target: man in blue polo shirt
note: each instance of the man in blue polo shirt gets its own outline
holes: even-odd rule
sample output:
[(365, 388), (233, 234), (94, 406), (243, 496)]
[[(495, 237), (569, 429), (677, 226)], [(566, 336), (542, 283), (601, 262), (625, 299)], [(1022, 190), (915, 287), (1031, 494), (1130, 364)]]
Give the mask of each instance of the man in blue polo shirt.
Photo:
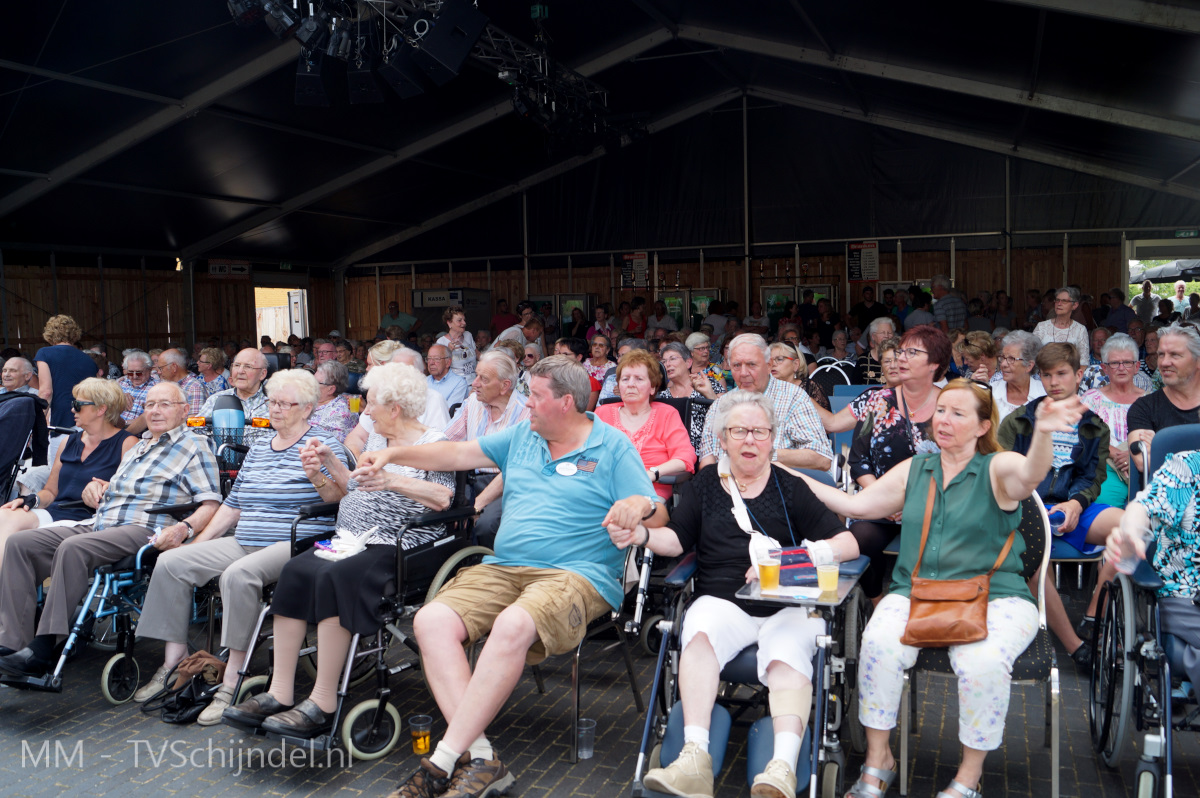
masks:
[[(427, 469), (455, 471), (498, 466), (504, 474), (504, 511), (492, 555), (480, 565), (462, 570), (414, 618), (414, 631), (423, 655), (423, 669), (449, 728), (437, 747), (393, 794), (407, 798), (478, 795), (505, 792), (515, 779), (495, 754), (484, 732), (518, 682), (524, 666), (574, 649), (583, 638), (589, 621), (618, 607), (624, 597), (620, 581), (624, 554), (611, 543), (605, 524), (625, 525), (652, 518), (665, 523), (667, 512), (657, 500), (638, 453), (626, 436), (585, 411), (591, 388), (585, 369), (572, 358), (552, 355), (531, 368), (529, 420), (473, 441), (393, 448), (364, 454), (357, 474), (373, 472), (389, 461)], [(463, 645), (478, 639), (488, 636), (472, 674)]]

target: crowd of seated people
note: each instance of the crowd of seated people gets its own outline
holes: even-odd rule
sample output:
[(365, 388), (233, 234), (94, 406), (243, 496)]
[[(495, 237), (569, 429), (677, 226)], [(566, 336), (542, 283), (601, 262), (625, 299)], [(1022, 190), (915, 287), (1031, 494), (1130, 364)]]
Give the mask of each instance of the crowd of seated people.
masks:
[[(51, 423), (78, 431), (59, 435), (42, 485), (0, 511), (0, 674), (34, 676), (51, 668), (92, 568), (133, 552), (150, 537), (161, 551), (137, 634), (164, 643), (162, 663), (136, 693), (140, 702), (160, 692), (172, 667), (186, 655), (191, 590), (218, 576), (225, 609), (221, 645), (229, 661), (222, 688), (199, 720), (208, 726), (229, 718), (295, 737), (328, 731), (350, 638), (379, 628), (378, 601), (395, 575), (395, 532), (408, 517), (450, 505), (456, 472), (467, 472), (479, 540), (496, 551), (483, 565), (463, 570), (414, 620), (431, 686), (448, 728), (433, 752), (405, 777), (396, 794), (408, 798), (502, 791), (515, 780), (486, 734), (526, 664), (576, 647), (588, 620), (620, 605), (621, 549), (635, 544), (669, 556), (693, 549), (699, 554), (698, 599), (714, 609), (687, 615), (683, 631), (685, 755), (646, 778), (666, 791), (712, 794), (704, 775), (714, 672), (747, 642), (759, 641), (759, 678), (771, 691), (775, 754), (751, 794), (794, 796), (799, 741), (807, 721), (814, 633), (804, 617), (740, 606), (731, 595), (754, 574), (728, 505), (744, 503), (774, 538), (803, 542), (835, 562), (864, 554), (873, 561), (861, 584), (878, 606), (862, 645), (882, 666), (860, 676), (860, 718), (869, 731), (866, 765), (850, 796), (873, 795), (896, 776), (886, 734), (895, 723), (901, 677), (917, 650), (900, 645), (922, 517), (932, 495), (938, 536), (973, 550), (956, 565), (968, 576), (987, 571), (1019, 517), (1019, 502), (1036, 489), (1050, 511), (1064, 515), (1054, 532), (1083, 551), (1108, 546), (1123, 523), (1129, 471), (1140, 463), (1127, 447), (1168, 426), (1195, 422), (1200, 403), (1200, 336), (1186, 318), (1163, 327), (1115, 289), (1096, 307), (1073, 286), (1027, 296), (1023, 312), (1002, 292), (966, 300), (938, 276), (930, 288), (867, 295), (844, 317), (809, 293), (774, 322), (758, 306), (739, 319), (735, 302), (713, 310), (694, 330), (644, 301), (560, 319), (523, 301), (512, 315), (499, 302), (492, 329), (470, 333), (462, 307), (445, 310), (445, 332), (422, 343), (417, 321), (393, 304), (376, 340), (352, 341), (339, 336), (271, 342), (271, 351), (244, 340), (121, 352), (120, 379), (111, 379), (105, 354), (80, 352), (80, 328), (67, 316), (51, 318), (36, 357), (6, 356), (2, 390), (36, 392), (48, 401)], [(946, 796), (974, 798), (986, 753), (998, 746), (1008, 699), (1008, 671), (1036, 630), (1035, 580), (1023, 579), (1016, 545), (992, 581), (995, 635), (950, 653), (964, 683), (981, 687), (963, 701), (994, 720), (985, 727), (963, 716), (962, 763)], [(218, 396), (235, 396), (249, 418), (269, 418), (272, 434), (255, 440), (227, 497), (220, 498), (213, 451), (183, 424), (190, 415), (210, 416)], [(233, 687), (268, 585), (272, 584), (276, 637), (271, 691), (234, 706)], [(304, 535), (337, 530), (365, 537), (363, 551), (337, 563), (307, 553), (293, 559), (287, 541), (297, 506), (340, 500), (338, 517), (303, 522)], [(1077, 630), (1052, 589), (1047, 594), (1049, 623), (1075, 661), (1087, 666), (1095, 596)], [(843, 360), (854, 385), (869, 386), (837, 414), (809, 374), (822, 356)], [(800, 479), (795, 468), (834, 469), (830, 434), (851, 430), (849, 493)], [(303, 701), (294, 694), (295, 661), (309, 622), (318, 625), (317, 684)], [(200, 503), (186, 519), (164, 526), (146, 514), (149, 507), (185, 501)], [(433, 526), (407, 530), (404, 549), (445, 533)], [(660, 477), (692, 473), (669, 514), (670, 488)], [(488, 636), (472, 675), (462, 645)], [(659, 401), (697, 399), (689, 419)], [(352, 411), (347, 388), (360, 373), (361, 408)], [(271, 378), (268, 353), (292, 356)], [(35, 587), (51, 578), (39, 621)], [(898, 558), (882, 552), (898, 536)]]

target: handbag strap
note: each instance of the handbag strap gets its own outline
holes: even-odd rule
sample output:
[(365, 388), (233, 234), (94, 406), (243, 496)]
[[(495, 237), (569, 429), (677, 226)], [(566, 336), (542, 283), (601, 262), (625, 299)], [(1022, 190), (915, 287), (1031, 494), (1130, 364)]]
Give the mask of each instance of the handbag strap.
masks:
[[(935, 477), (931, 475), (923, 523), (922, 533), (918, 558), (913, 570), (912, 579), (918, 577), (929, 530), (936, 491)], [(987, 574), (989, 578), (1003, 563), (1009, 554), (1015, 538), (1015, 528), (1008, 537), (995, 563)]]

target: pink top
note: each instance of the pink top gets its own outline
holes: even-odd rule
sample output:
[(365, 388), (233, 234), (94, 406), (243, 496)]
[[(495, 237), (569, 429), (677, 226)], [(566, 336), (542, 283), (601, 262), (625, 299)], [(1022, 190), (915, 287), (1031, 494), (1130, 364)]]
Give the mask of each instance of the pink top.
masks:
[[(651, 403), (650, 417), (638, 430), (631, 432), (622, 425), (620, 419), (620, 410), (624, 405), (622, 401), (598, 406), (595, 412), (597, 418), (620, 431), (630, 438), (642, 459), (644, 466), (649, 469), (659, 466), (671, 459), (678, 459), (685, 463), (688, 473), (694, 473), (696, 454), (687, 430), (674, 408), (660, 403)], [(665, 500), (670, 498), (673, 486), (654, 483), (656, 493)]]

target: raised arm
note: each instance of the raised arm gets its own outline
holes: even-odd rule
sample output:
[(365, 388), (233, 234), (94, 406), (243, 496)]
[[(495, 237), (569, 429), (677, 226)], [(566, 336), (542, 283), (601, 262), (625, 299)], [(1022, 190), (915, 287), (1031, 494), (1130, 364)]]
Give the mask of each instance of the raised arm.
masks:
[(845, 517), (872, 519), (887, 517), (902, 510), (904, 502), (904, 495), (912, 459), (910, 458), (893, 467), (882, 477), (851, 496), (840, 490), (815, 481), (804, 474), (800, 475), (820, 501), (836, 514)]
[(415, 446), (396, 446), (362, 454), (352, 475), (356, 480), (377, 473), (385, 464), (407, 465), (424, 471), (461, 471), (498, 466), (484, 454), (478, 440), (462, 442), (451, 442), (443, 441)]
[(1046, 476), (1053, 464), (1052, 434), (1059, 431), (1070, 432), (1079, 421), (1085, 409), (1078, 397), (1072, 396), (1055, 402), (1048, 397), (1038, 404), (1034, 432), (1028, 452), (1024, 456), (1011, 452), (1001, 453), (992, 459), (990, 473), (993, 490), (1001, 507), (1010, 506), (1030, 496)]

